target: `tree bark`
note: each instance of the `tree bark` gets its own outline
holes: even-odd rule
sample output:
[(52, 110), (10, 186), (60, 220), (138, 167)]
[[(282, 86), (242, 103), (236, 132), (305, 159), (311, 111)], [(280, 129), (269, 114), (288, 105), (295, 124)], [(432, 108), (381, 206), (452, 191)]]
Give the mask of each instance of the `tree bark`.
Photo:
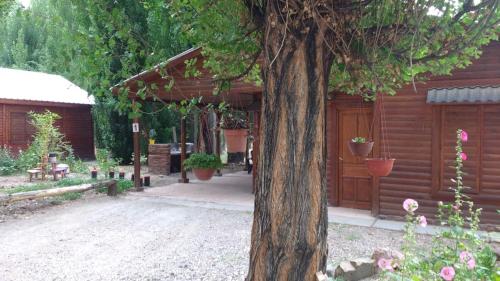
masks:
[(262, 100), (262, 116), (260, 126), (261, 146), (259, 152), (258, 178), (252, 234), (249, 271), (246, 281), (316, 281), (315, 273), (319, 271), (325, 271), (327, 258), (327, 211), (326, 182), (325, 109), (328, 80), (332, 56), (328, 48), (324, 43), (325, 28), (313, 23), (295, 21), (292, 28), (288, 29), (284, 25), (292, 26), (279, 12), (278, 8), (272, 4), (268, 4), (266, 19), (264, 46), (265, 62), (263, 67), (264, 89)]

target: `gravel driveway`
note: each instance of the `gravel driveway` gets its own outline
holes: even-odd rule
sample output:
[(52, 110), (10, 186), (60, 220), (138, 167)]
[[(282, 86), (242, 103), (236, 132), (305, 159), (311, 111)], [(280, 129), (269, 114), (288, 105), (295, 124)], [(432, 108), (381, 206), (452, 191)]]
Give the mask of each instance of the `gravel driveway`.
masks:
[[(172, 205), (163, 199), (132, 196), (115, 198), (103, 197), (55, 207), (22, 220), (11, 220), (0, 224), (0, 280), (5, 281), (62, 280), (66, 281), (75, 280), (205, 280), (243, 280), (247, 269), (252, 213), (246, 212)], [(330, 261), (333, 263), (344, 259), (370, 255), (375, 247), (393, 247), (399, 243), (402, 233), (391, 231), (343, 225), (331, 225), (329, 232)]]

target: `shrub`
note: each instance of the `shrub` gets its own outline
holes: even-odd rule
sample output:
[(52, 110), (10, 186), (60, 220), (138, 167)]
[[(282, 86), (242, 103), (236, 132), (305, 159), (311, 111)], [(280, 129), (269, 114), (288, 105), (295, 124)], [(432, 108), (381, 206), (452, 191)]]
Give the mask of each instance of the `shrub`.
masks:
[(418, 208), (418, 202), (412, 199), (406, 199), (403, 204), (403, 208), (407, 211), (403, 248), (403, 252), (400, 258), (390, 260), (380, 259), (377, 264), (384, 270), (384, 278), (391, 280), (413, 280), (417, 281), (446, 280), (500, 280), (500, 275), (496, 267), (496, 256), (478, 232), (479, 226), (481, 209), (475, 209), (472, 201), (463, 192), (466, 188), (463, 184), (463, 162), (468, 158), (462, 148), (462, 143), (468, 140), (467, 132), (459, 129), (457, 132), (455, 168), (455, 178), (451, 181), (456, 185), (451, 188), (454, 192), (454, 201), (446, 204), (441, 202), (438, 205), (438, 218), (442, 226), (447, 228), (433, 237), (432, 247), (429, 253), (423, 252), (416, 239), (415, 230), (417, 225), (426, 226), (428, 220), (423, 216), (417, 216), (415, 212)]
[(217, 169), (222, 167), (222, 163), (220, 159), (220, 158), (215, 155), (211, 154), (199, 153), (193, 153), (189, 158), (184, 161), (184, 169), (186, 170), (196, 168), (202, 168)]
[(0, 175), (9, 175), (15, 172), (16, 170), (16, 161), (8, 148), (4, 146), (4, 147), (0, 148)]
[(114, 169), (118, 164), (119, 162), (120, 161), (111, 157), (111, 153), (106, 149), (97, 149), (96, 154), (96, 158), (99, 168), (105, 175), (105, 177), (108, 177), (108, 172), (113, 171), (114, 171)]

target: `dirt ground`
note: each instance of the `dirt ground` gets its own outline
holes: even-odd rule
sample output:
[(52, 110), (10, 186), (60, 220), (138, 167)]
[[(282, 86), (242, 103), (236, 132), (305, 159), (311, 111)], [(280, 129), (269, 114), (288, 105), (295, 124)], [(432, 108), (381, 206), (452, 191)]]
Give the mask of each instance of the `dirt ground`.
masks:
[[(26, 200), (9, 204), (4, 206), (0, 205), (0, 223), (13, 219), (24, 218), (28, 218), (39, 212), (43, 213), (47, 211), (48, 208), (52, 208), (59, 205), (66, 205), (72, 203), (69, 201), (64, 201), (59, 198), (42, 198), (44, 199)], [(39, 179), (29, 183), (27, 176), (23, 174), (17, 174), (9, 176), (0, 176), (0, 193), (5, 190), (21, 185), (25, 186), (34, 185), (43, 182)], [(152, 175), (148, 173), (148, 166), (142, 166), (141, 173), (143, 175), (151, 175), (151, 185), (152, 187), (169, 185), (177, 182), (180, 177), (180, 173), (177, 173), (166, 176), (167, 175)], [(82, 193), (82, 197), (76, 200), (87, 200), (105, 195), (92, 191)], [(130, 179), (133, 172), (133, 166), (120, 166), (117, 170), (123, 170), (126, 174), (125, 178)], [(240, 171), (243, 167), (236, 166), (232, 168), (227, 168), (223, 170), (223, 173), (230, 173)], [(81, 178), (90, 177), (90, 174), (77, 174), (73, 173), (68, 175), (68, 177), (76, 177)], [(188, 177), (192, 178), (195, 176), (188, 172)], [(92, 167), (92, 162), (88, 162), (89, 166)], [(51, 182), (51, 178), (49, 178), (46, 182)]]

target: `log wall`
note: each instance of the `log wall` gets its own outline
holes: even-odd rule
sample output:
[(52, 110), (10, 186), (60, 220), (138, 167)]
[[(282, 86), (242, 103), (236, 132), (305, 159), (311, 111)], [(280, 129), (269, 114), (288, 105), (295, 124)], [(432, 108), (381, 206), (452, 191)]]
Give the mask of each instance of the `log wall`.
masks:
[(28, 112), (32, 111), (39, 112), (49, 110), (62, 116), (56, 123), (62, 133), (66, 136), (66, 140), (69, 141), (73, 148), (76, 156), (87, 159), (94, 158), (94, 149), (93, 128), (91, 112), (91, 107), (87, 105), (60, 104), (26, 101), (0, 100), (0, 145), (10, 147), (13, 152), (26, 149), (32, 138), (34, 131), (28, 120)]

